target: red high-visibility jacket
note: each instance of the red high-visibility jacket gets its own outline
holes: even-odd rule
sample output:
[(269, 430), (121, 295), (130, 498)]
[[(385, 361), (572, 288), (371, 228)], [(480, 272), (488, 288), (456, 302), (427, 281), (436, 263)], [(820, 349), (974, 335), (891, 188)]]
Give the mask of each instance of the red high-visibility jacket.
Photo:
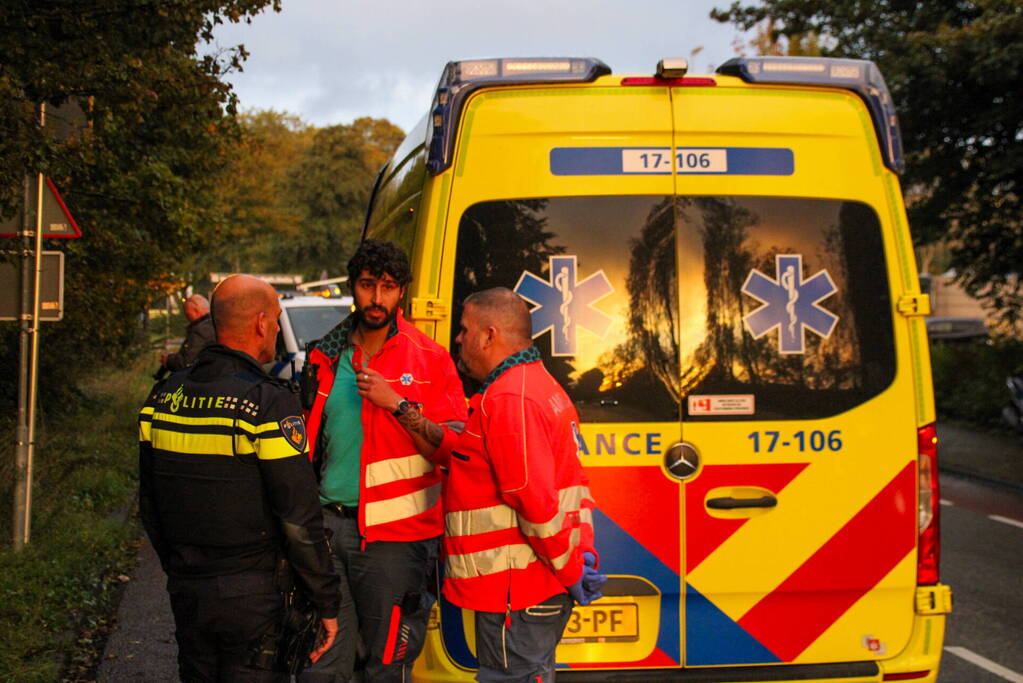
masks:
[(544, 367), (534, 346), (506, 359), (486, 380), (480, 391), (471, 398), (469, 422), (450, 450), (449, 473), (444, 492), (446, 566), (444, 592), (449, 601), (464, 608), (492, 612), (524, 609), (562, 592), (582, 576), (582, 552), (593, 551), (592, 500), (578, 454), (578, 415), (568, 396)]
[[(361, 416), (363, 435), (359, 503), (359, 526), (365, 541), (408, 541), (436, 537), (443, 533), (440, 474), (432, 461), (421, 455), (413, 440), (390, 412), (363, 401)], [(379, 371), (399, 395), (422, 404), (424, 416), (436, 423), (466, 421), (466, 407), (462, 385), (449, 352), (403, 319), (399, 310), (389, 336), (379, 351), (370, 359), (362, 358), (357, 347), (353, 361)], [(313, 406), (306, 416), (307, 430), (312, 458), (322, 458), (325, 454), (317, 449), (324, 406), (332, 388), (338, 359), (349, 343), (349, 334), (356, 319), (353, 314), (319, 340), (307, 355), (306, 363), (315, 365), (318, 390)]]

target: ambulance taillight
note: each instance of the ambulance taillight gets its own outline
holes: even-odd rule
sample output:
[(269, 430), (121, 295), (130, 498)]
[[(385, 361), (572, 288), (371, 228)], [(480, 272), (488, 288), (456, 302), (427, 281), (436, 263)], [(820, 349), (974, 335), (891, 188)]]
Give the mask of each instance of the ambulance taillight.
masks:
[(918, 429), (918, 463), (919, 491), (918, 502), (919, 528), (917, 584), (937, 584), (939, 580), (939, 564), (940, 548), (939, 515), (940, 499), (939, 494), (936, 425), (930, 424)]

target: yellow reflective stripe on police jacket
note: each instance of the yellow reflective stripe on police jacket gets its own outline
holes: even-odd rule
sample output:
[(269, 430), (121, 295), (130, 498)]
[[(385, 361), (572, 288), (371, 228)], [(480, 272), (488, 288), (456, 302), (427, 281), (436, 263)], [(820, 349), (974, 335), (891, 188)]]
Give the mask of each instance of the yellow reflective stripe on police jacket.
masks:
[(141, 442), (146, 443), (151, 440), (151, 428), (152, 416), (155, 409), (151, 406), (144, 406), (140, 412), (139, 417), (139, 431), (138, 440)]
[(259, 459), (264, 460), (271, 460), (284, 458), (293, 456), (303, 453), (308, 453), (308, 450), (298, 451), (287, 438), (282, 435), (270, 437), (262, 436), (257, 441), (257, 454)]
[(189, 417), (164, 413), (154, 413), (148, 436), (153, 448), (177, 453), (222, 455), (226, 456), (256, 454), (260, 459), (269, 460), (294, 456), (301, 453), (280, 433), (279, 423), (270, 422), (253, 425), (245, 420), (220, 417)]
[[(256, 452), (253, 442), (246, 436), (228, 431), (217, 433), (196, 433), (192, 431), (184, 431), (185, 427), (167, 423), (158, 423), (152, 427), (150, 435), (153, 448), (170, 452), (186, 454), (204, 454), (230, 456), (252, 454)], [(191, 424), (191, 427), (202, 426)], [(297, 452), (292, 448), (291, 453)]]
[(163, 412), (155, 412), (153, 408), (149, 408), (153, 420), (157, 420), (163, 423), (170, 423), (184, 425), (203, 426), (207, 427), (216, 426), (228, 428), (236, 428), (251, 436), (280, 428), (275, 422), (269, 422), (257, 426), (243, 418), (218, 417), (214, 416), (192, 417)]
[(448, 555), (445, 568), (445, 576), (449, 578), (458, 579), (472, 578), (514, 569), (524, 569), (534, 562), (539, 561), (531, 546), (524, 544), (514, 544), (470, 553)]
[(365, 522), (367, 526), (383, 524), (398, 520), (409, 518), (427, 511), (437, 504), (442, 486), (439, 482), (430, 486), (405, 495), (379, 501), (368, 502), (364, 505), (365, 515)]

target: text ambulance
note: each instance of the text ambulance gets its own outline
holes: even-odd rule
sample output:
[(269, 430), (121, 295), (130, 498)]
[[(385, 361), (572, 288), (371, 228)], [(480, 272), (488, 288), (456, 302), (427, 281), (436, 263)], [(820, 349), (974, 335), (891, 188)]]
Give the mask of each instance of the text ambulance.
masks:
[[(663, 60), (654, 76), (616, 76), (598, 59), (499, 59), (453, 62), (444, 69), (432, 109), (383, 169), (374, 191), (365, 234), (399, 243), (412, 254), (415, 276), (406, 307), (410, 320), (443, 344), (451, 345), (464, 296), (492, 285), (512, 287), (531, 304), (534, 337), (548, 368), (571, 395), (584, 422), (579, 447), (598, 509), (594, 516), (602, 572), (612, 575), (601, 601), (575, 609), (558, 650), (559, 681), (936, 681), (951, 593), (938, 579), (938, 513), (935, 420), (924, 322), (929, 300), (920, 293), (898, 177), (903, 163), (895, 110), (875, 65), (859, 59), (734, 58), (709, 76), (689, 77), (683, 60)], [(476, 664), (472, 616), (442, 601), (414, 675), (421, 681), (470, 681)]]

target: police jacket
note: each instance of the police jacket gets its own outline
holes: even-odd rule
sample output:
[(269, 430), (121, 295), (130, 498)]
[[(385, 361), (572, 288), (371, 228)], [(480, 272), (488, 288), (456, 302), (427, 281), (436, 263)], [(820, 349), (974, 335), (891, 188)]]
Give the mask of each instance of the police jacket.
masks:
[[(532, 346), (504, 360), (488, 377), (470, 401), (469, 420), (450, 453), (444, 497), (446, 533), (443, 541), (446, 557), (444, 594), (453, 604), (478, 611), (499, 612), (524, 609), (557, 594), (578, 581), (583, 569), (582, 552), (595, 552), (592, 519), (593, 502), (578, 454), (578, 415), (566, 393), (543, 366), (537, 349)], [(451, 442), (446, 438), (441, 449)]]
[(140, 510), (142, 521), (168, 576), (176, 578), (208, 578), (248, 571), (272, 571), (282, 552), (324, 618), (337, 615), (339, 580), (331, 569), (314, 476), (309, 462), (306, 435), (297, 397), (283, 382), (269, 378), (252, 356), (220, 345), (211, 345), (202, 352), (194, 365), (157, 383), (139, 415), (140, 471)]
[(206, 346), (215, 343), (215, 330), (210, 314), (206, 314), (201, 317), (189, 323), (186, 329), (185, 338), (178, 352), (168, 355), (165, 364), (166, 368), (173, 372), (184, 368), (194, 362), (198, 355)]
[[(390, 412), (363, 401), (361, 413), (363, 436), (359, 498), (359, 527), (365, 541), (413, 541), (440, 536), (443, 532), (440, 473), (434, 462), (421, 455), (413, 440)], [(399, 310), (384, 344), (372, 358), (365, 358), (357, 345), (352, 353), (355, 368), (370, 367), (381, 373), (392, 388), (406, 399), (421, 403), (424, 416), (436, 423), (466, 421), (466, 407), (462, 385), (450, 355), (446, 350), (405, 320)], [(332, 388), (339, 358), (349, 345), (350, 333), (358, 317), (352, 314), (310, 348), (303, 371), (303, 384), (309, 376), (315, 385), (316, 393), (307, 417), (312, 453), (318, 461), (325, 456), (319, 427), (326, 418), (324, 407)]]

